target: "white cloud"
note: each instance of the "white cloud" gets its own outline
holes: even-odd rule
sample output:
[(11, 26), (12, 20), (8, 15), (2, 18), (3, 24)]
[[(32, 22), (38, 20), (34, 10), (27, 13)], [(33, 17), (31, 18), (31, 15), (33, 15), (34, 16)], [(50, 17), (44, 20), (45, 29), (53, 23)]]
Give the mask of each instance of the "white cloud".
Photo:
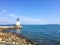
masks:
[(8, 10), (0, 10), (0, 15), (2, 15), (3, 16), (8, 14), (7, 11)]
[(6, 13), (8, 11), (6, 10), (2, 10), (2, 12)]
[(16, 18), (22, 18), (22, 16), (17, 15), (13, 14), (9, 14), (9, 16)]
[(25, 17), (22, 16), (20, 20), (26, 24), (41, 24), (45, 21), (40, 19), (35, 18)]
[(0, 22), (4, 22), (6, 18), (4, 17), (0, 17)]
[(41, 20), (40, 19), (36, 19), (27, 17), (21, 17), (23, 18), (25, 22), (41, 22)]
[(13, 14), (9, 14), (9, 16), (13, 17), (18, 18), (18, 16)]
[(0, 17), (0, 24), (15, 24), (16, 22), (15, 23), (16, 20), (12, 18), (8, 17)]

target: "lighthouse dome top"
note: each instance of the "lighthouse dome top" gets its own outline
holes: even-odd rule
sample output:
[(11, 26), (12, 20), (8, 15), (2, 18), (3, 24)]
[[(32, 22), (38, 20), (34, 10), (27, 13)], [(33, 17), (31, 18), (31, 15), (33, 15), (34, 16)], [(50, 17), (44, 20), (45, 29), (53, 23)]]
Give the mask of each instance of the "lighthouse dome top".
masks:
[(17, 18), (17, 21), (19, 21), (19, 18)]

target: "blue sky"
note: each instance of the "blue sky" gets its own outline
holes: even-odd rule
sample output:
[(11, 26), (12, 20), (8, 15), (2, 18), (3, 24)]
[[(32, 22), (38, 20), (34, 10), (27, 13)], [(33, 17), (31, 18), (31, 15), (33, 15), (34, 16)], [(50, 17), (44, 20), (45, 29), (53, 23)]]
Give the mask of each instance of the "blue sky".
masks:
[(0, 0), (0, 24), (15, 24), (16, 22), (16, 20), (19, 16), (21, 24), (60, 24), (60, 0)]

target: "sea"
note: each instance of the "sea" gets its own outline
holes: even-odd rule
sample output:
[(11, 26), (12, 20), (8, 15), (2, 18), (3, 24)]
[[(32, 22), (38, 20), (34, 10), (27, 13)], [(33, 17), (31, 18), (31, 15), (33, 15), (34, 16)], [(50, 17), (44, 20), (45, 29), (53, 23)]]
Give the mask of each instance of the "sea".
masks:
[(37, 43), (39, 44), (37, 45), (60, 45), (60, 25), (55, 24), (57, 25), (53, 24), (49, 24), (47, 25), (22, 25), (22, 29), (6, 29), (5, 31), (7, 32), (16, 33), (23, 36), (24, 37), (30, 40), (32, 40), (36, 42)]

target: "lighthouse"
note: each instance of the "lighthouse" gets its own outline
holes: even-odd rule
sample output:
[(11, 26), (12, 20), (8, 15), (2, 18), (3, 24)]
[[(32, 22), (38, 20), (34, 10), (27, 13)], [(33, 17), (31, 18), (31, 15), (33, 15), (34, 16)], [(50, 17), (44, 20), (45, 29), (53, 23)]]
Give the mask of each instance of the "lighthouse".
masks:
[(17, 18), (16, 25), (17, 26), (21, 25), (20, 24), (19, 18)]
[(18, 17), (16, 23), (16, 28), (21, 28), (21, 25)]

